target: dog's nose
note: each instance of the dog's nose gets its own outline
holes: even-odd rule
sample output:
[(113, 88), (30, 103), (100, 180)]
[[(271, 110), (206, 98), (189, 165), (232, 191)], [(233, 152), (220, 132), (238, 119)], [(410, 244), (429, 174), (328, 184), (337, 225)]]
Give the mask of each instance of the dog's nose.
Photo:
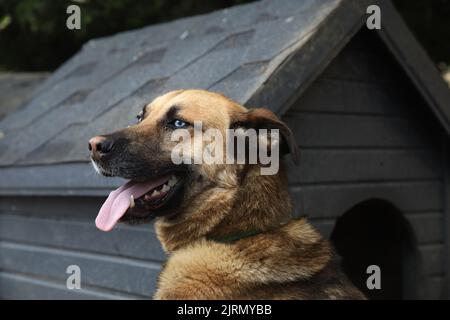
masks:
[(89, 140), (89, 150), (93, 155), (95, 154), (102, 155), (106, 154), (110, 152), (113, 146), (113, 142), (112, 140), (102, 136), (95, 136)]

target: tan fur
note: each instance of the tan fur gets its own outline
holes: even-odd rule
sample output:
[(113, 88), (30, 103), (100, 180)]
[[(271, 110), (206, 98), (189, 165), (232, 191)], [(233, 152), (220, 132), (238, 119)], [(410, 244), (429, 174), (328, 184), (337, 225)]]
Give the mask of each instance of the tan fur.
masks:
[[(173, 218), (159, 217), (155, 224), (157, 235), (169, 257), (161, 273), (155, 299), (325, 299), (364, 298), (338, 270), (328, 242), (308, 224), (305, 219), (295, 220), (291, 218), (293, 207), (282, 167), (278, 174), (270, 176), (261, 176), (259, 165), (202, 165), (191, 165), (200, 179), (189, 186), (182, 209), (182, 213)], [(274, 114), (264, 108), (251, 111), (221, 95), (201, 90), (178, 90), (157, 98), (146, 107), (144, 120), (133, 129), (141, 138), (159, 134), (158, 122), (173, 105), (179, 107), (179, 115), (188, 122), (202, 121), (204, 129), (215, 128), (223, 132), (234, 123), (244, 123), (258, 127), (266, 125), (279, 128), (293, 155), (298, 156), (292, 133)], [(221, 243), (207, 239), (258, 229), (262, 233), (230, 243)], [(166, 135), (159, 139), (167, 151), (175, 146)]]

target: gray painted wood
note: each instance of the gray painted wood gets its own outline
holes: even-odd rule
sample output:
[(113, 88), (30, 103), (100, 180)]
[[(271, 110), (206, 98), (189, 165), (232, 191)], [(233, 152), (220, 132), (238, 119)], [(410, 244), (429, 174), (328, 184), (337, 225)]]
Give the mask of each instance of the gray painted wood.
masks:
[(423, 299), (433, 300), (442, 299), (447, 299), (447, 296), (443, 294), (444, 290), (444, 285), (445, 279), (441, 276), (431, 276), (429, 277), (425, 277), (424, 282), (424, 292), (421, 293)]
[(285, 122), (291, 127), (295, 129), (294, 133), (300, 146), (306, 147), (310, 146), (363, 147), (426, 147), (429, 142), (427, 131), (422, 127), (413, 126), (409, 120), (398, 118), (388, 118), (365, 116), (345, 115), (313, 114), (303, 113), (293, 117), (284, 117)]
[[(426, 213), (418, 215), (406, 214), (405, 217), (410, 224), (415, 235), (416, 240), (419, 245), (442, 245), (444, 239), (442, 231), (439, 231), (442, 224), (442, 213)], [(318, 218), (314, 216), (309, 217), (313, 224), (327, 239), (331, 234), (334, 228), (335, 222), (334, 218)], [(426, 272), (432, 273), (427, 268)]]
[(0, 298), (3, 299), (37, 300), (83, 300), (87, 299), (92, 300), (133, 299), (141, 299), (137, 296), (132, 296), (102, 291), (90, 288), (82, 288), (79, 290), (68, 290), (65, 285), (44, 279), (31, 277), (27, 275), (23, 275), (9, 272), (0, 271)]
[(23, 216), (7, 214), (0, 214), (0, 240), (21, 243), (26, 243), (46, 247), (61, 248), (95, 254), (102, 254), (114, 256), (139, 259), (158, 262), (164, 261), (166, 257), (156, 237), (151, 224), (138, 227), (133, 227), (121, 225), (117, 226), (113, 232), (106, 233), (100, 231), (95, 227), (94, 222), (95, 216), (89, 220), (83, 221), (72, 221), (65, 219), (54, 219), (32, 216)]
[(13, 167), (5, 168), (1, 170), (2, 179), (0, 179), (0, 195), (83, 195), (107, 195), (111, 190), (124, 183), (123, 179), (114, 178), (106, 179), (96, 174), (92, 167), (89, 163), (73, 163), (69, 164), (61, 164), (50, 166), (35, 166)]
[(388, 59), (393, 60), (392, 58), (387, 56), (386, 52), (363, 50), (354, 50), (351, 48), (347, 47), (330, 64), (327, 70), (326, 78), (333, 79), (346, 80), (358, 83), (367, 83), (384, 84), (387, 86), (392, 86), (401, 78), (391, 70), (391, 64), (387, 64)]
[[(6, 214), (2, 213), (0, 217), (0, 271), (10, 274), (0, 278), (2, 286), (0, 297), (9, 298), (19, 297), (26, 298), (35, 298), (36, 294), (27, 290), (43, 290), (43, 298), (59, 297), (63, 299), (82, 298), (98, 298), (102, 299), (119, 298), (151, 298), (155, 288), (161, 262), (165, 257), (150, 225), (133, 228), (119, 225), (113, 232), (105, 233), (96, 229), (92, 221), (76, 221)], [(82, 286), (90, 290), (78, 292), (66, 292), (65, 284), (67, 277), (66, 270), (69, 265), (77, 265), (81, 268)], [(32, 279), (24, 279), (20, 275), (25, 275)]]
[(106, 197), (89, 197), (73, 196), (69, 197), (59, 196), (34, 196), (30, 197), (18, 196), (5, 196), (0, 198), (0, 212), (24, 215), (34, 215), (47, 218), (50, 217), (69, 220), (79, 220), (88, 219), (91, 221), (95, 218)]
[[(426, 103), (412, 88), (405, 75), (391, 58), (375, 60), (377, 55), (368, 54), (372, 49), (383, 57), (387, 51), (376, 41), (370, 41), (363, 47), (358, 48), (358, 43), (343, 50), (318, 79), (282, 117), (293, 130), (301, 150), (301, 162), (298, 168), (288, 162), (289, 181), (295, 204), (297, 216), (307, 215), (324, 236), (329, 237), (334, 228), (335, 219), (357, 204), (370, 199), (380, 199), (388, 201), (401, 211), (412, 229), (418, 244), (421, 272), (417, 277), (423, 279), (418, 289), (428, 298), (442, 295), (444, 275), (448, 272), (444, 265), (443, 245), (445, 238), (443, 223), (444, 201), (446, 197), (443, 192), (443, 156), (440, 143), (442, 131), (426, 113)], [(395, 91), (389, 82), (395, 80)]]
[(416, 237), (419, 243), (442, 243), (444, 240), (443, 230), (442, 226), (443, 220), (442, 212), (431, 212), (427, 213), (406, 215), (406, 218), (410, 223), (415, 233), (415, 237)]
[(156, 287), (156, 282), (159, 272), (159, 264), (98, 254), (94, 254), (66, 249), (45, 247), (17, 243), (6, 241), (0, 241), (0, 248), (1, 254), (0, 265), (0, 269), (4, 271), (10, 271), (52, 279), (59, 282), (61, 285), (65, 285), (68, 275), (66, 272), (68, 266), (73, 265), (79, 266), (81, 270), (81, 284), (87, 285), (129, 294), (135, 294), (148, 297), (151, 297)]
[[(430, 240), (429, 237), (421, 238), (417, 239), (419, 244), (418, 249), (421, 261), (423, 273), (424, 276), (441, 276), (445, 274), (445, 249), (442, 238), (438, 234), (433, 240), (431, 244), (426, 243)], [(329, 238), (334, 229), (335, 221), (334, 219), (316, 219), (312, 218), (310, 221), (324, 237)], [(421, 221), (414, 221), (412, 224), (414, 232), (421, 234), (421, 230), (429, 228), (429, 223), (437, 223), (433, 218), (429, 218), (430, 222), (425, 222), (425, 225), (421, 226)]]
[(450, 107), (450, 93), (446, 84), (441, 77), (434, 64), (412, 34), (390, 1), (386, 0), (379, 1), (383, 15), (383, 28), (378, 31), (379, 35), (413, 83), (427, 103), (448, 134), (450, 131)]
[[(304, 94), (283, 116), (288, 116), (297, 111), (310, 112), (322, 112), (334, 114), (373, 115), (393, 116), (411, 118), (415, 117), (414, 108), (409, 108), (418, 104), (414, 99), (408, 99), (408, 89), (404, 94), (400, 94), (403, 89), (396, 86), (388, 85), (382, 85), (330, 79), (320, 77)], [(345, 109), (341, 107), (345, 104)], [(393, 103), (396, 107), (392, 108)], [(353, 94), (358, 91), (358, 94)]]
[(403, 212), (441, 212), (443, 199), (441, 194), (442, 186), (441, 181), (436, 181), (410, 182), (407, 181), (403, 182), (385, 182), (377, 183), (373, 182), (363, 183), (337, 184), (306, 186), (295, 186), (290, 188), (299, 214), (320, 218), (329, 217), (338, 217), (355, 205), (369, 199), (383, 199), (390, 202)]
[(429, 275), (440, 276), (444, 275), (446, 270), (445, 267), (444, 247), (443, 243), (438, 243), (440, 244), (424, 245), (419, 248), (422, 259), (424, 274)]
[(302, 50), (292, 50), (291, 55), (287, 58), (283, 59), (283, 67), (275, 69), (271, 77), (267, 79), (263, 86), (256, 90), (247, 102), (250, 106), (265, 106), (275, 111), (279, 114), (283, 114), (304, 92), (336, 56), (352, 37), (360, 28), (362, 24), (361, 16), (369, 2), (364, 0), (357, 1), (341, 1), (340, 4), (333, 13), (328, 16), (326, 23), (316, 30), (315, 34), (303, 43), (299, 43)]
[(450, 299), (450, 274), (448, 270), (450, 270), (450, 228), (447, 226), (450, 226), (450, 142), (448, 138), (443, 135), (443, 151), (444, 155), (443, 157), (445, 165), (444, 166), (444, 185), (443, 189), (444, 201), (444, 215), (443, 219), (444, 231), (444, 237), (445, 235), (444, 244), (445, 270), (447, 270), (445, 277), (445, 283), (444, 288), (445, 292), (444, 296)]
[(299, 168), (295, 168), (290, 162), (288, 166), (291, 173), (289, 177), (292, 184), (319, 184), (324, 183), (355, 182), (411, 181), (438, 180), (441, 176), (441, 164), (438, 158), (433, 158), (434, 150), (402, 150), (394, 149), (390, 150), (362, 149), (355, 148), (350, 150), (326, 148), (322, 148), (318, 150), (303, 149), (301, 152), (301, 163)]

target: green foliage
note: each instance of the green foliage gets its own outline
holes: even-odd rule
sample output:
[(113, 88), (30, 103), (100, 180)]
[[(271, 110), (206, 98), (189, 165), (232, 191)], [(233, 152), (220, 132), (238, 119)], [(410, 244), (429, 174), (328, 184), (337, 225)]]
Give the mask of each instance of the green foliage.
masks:
[(394, 0), (394, 3), (402, 15), (408, 25), (418, 39), (436, 64), (445, 65), (450, 65), (450, 0)]
[[(185, 1), (155, 0), (80, 0), (76, 1), (60, 0), (0, 0), (0, 47), (2, 51), (0, 58), (0, 69), (21, 70), (33, 71), (38, 70), (53, 70), (79, 49), (83, 43), (90, 39), (169, 20), (191, 15), (205, 13), (210, 11), (240, 3), (249, 2), (249, 0), (189, 0)], [(82, 14), (81, 23), (81, 30), (71, 31), (66, 28), (66, 8), (73, 3), (80, 6)]]
[[(250, 1), (252, 0), (107, 0), (0, 0), (0, 69), (33, 71), (40, 70), (52, 70), (56, 68), (79, 49), (83, 43), (90, 39), (169, 20), (191, 15), (204, 13), (221, 8)], [(443, 62), (450, 64), (450, 0), (394, 0), (395, 4), (404, 16), (410, 26), (436, 63)], [(66, 28), (66, 7), (71, 4), (76, 4), (80, 6), (82, 11), (81, 30), (71, 31)]]

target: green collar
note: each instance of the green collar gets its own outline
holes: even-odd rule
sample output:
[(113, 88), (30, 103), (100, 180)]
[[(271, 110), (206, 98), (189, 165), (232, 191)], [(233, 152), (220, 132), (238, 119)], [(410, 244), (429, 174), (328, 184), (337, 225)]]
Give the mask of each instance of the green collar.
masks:
[(207, 239), (213, 241), (221, 243), (230, 243), (249, 237), (262, 233), (262, 231), (260, 230), (252, 230), (248, 231), (240, 232), (232, 234), (231, 234), (221, 237), (207, 237)]

